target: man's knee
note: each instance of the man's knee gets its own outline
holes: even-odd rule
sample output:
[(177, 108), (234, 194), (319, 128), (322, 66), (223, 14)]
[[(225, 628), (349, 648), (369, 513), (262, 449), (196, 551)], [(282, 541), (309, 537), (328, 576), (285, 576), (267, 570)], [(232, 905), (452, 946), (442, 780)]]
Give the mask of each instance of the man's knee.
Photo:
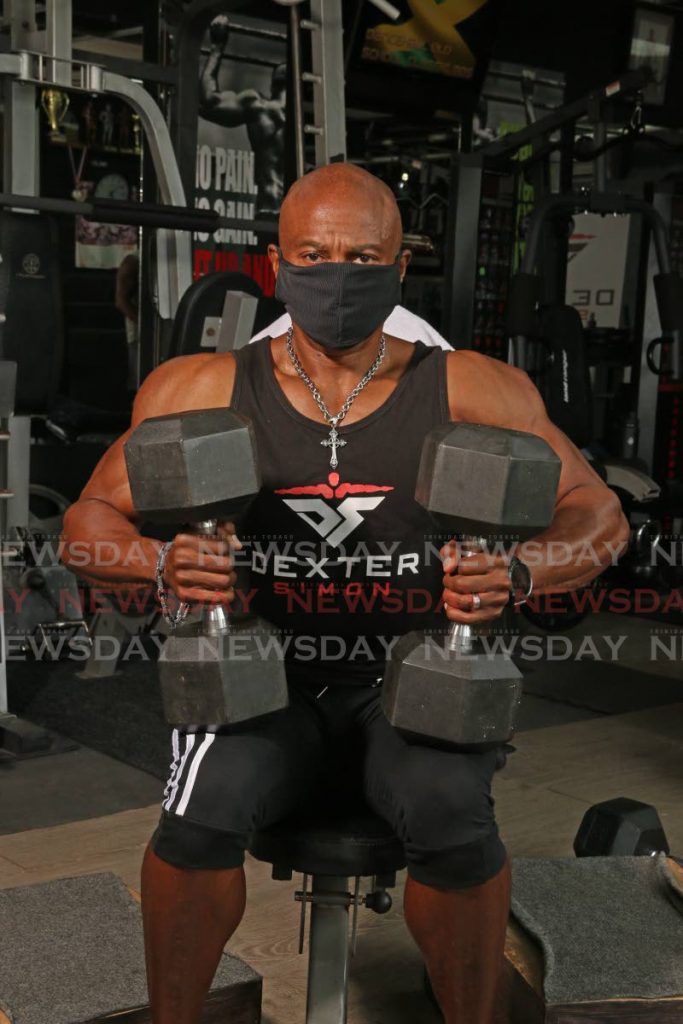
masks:
[(226, 869), (239, 867), (244, 863), (245, 853), (249, 840), (249, 832), (228, 832), (189, 820), (182, 816), (163, 812), (158, 825), (150, 840), (150, 845), (155, 854), (161, 859), (177, 867), (192, 869)]
[(408, 875), (416, 881), (436, 889), (451, 890), (471, 888), (484, 884), (500, 873), (506, 861), (506, 851), (494, 824), (492, 831), (486, 836), (471, 843), (448, 848), (432, 849), (422, 848), (409, 853), (406, 847)]
[(435, 774), (428, 780), (424, 779), (411, 789), (412, 796), (404, 803), (401, 820), (409, 875), (424, 884), (443, 889), (465, 888), (484, 883), (497, 874), (505, 863), (506, 853), (496, 825), (490, 788), (490, 772), (481, 770), (482, 764), (464, 761), (458, 771)]

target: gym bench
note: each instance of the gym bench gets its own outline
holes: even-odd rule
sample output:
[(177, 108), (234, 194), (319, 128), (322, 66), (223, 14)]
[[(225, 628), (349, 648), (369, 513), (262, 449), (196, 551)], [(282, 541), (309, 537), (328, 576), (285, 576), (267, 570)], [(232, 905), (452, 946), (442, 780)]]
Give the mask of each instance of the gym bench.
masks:
[[(303, 873), (303, 887), (294, 897), (301, 904), (299, 953), (303, 952), (307, 907), (310, 903), (309, 962), (307, 992), (306, 1024), (345, 1024), (347, 1017), (347, 993), (350, 960), (354, 952), (358, 909), (361, 904), (377, 913), (386, 913), (392, 906), (391, 896), (386, 890), (395, 886), (397, 871), (405, 867), (404, 848), (387, 823), (359, 799), (353, 807), (333, 800), (327, 795), (325, 800), (256, 834), (249, 850), (256, 859), (272, 864), (272, 878), (278, 880), (291, 880), (293, 872)], [(361, 878), (371, 878), (369, 891), (363, 895), (359, 892)], [(351, 932), (349, 936), (349, 907), (353, 910)], [(349, 877), (354, 879), (353, 892), (348, 891)]]

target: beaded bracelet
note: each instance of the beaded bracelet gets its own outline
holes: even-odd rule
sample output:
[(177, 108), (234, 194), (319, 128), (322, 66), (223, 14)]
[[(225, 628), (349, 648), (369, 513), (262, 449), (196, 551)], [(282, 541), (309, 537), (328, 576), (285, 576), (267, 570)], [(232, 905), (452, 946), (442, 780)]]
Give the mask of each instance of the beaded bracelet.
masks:
[(189, 605), (181, 601), (175, 614), (170, 611), (168, 603), (168, 591), (165, 586), (163, 576), (167, 555), (174, 541), (169, 541), (162, 545), (158, 553), (155, 572), (155, 578), (158, 598), (163, 616), (170, 627), (174, 630), (185, 618), (189, 609)]

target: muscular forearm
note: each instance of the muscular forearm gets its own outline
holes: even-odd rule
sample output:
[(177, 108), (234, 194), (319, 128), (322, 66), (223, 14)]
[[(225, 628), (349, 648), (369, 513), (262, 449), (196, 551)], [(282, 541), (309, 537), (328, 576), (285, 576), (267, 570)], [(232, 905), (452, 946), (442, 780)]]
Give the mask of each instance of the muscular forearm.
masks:
[(602, 487), (581, 486), (568, 493), (558, 504), (551, 528), (529, 541), (519, 545), (516, 553), (529, 567), (532, 574), (535, 593), (568, 591), (587, 584), (622, 555), (628, 543), (629, 528), (616, 495)]
[(69, 508), (65, 516), (61, 557), (64, 564), (75, 573), (89, 582), (104, 585), (110, 590), (145, 589), (154, 583), (156, 559), (162, 542), (141, 536), (135, 525), (110, 505), (98, 499), (85, 499), (77, 502)]
[(218, 72), (222, 58), (222, 50), (213, 48), (208, 56), (200, 81), (200, 104), (204, 106), (210, 106), (215, 100), (219, 92), (218, 83)]

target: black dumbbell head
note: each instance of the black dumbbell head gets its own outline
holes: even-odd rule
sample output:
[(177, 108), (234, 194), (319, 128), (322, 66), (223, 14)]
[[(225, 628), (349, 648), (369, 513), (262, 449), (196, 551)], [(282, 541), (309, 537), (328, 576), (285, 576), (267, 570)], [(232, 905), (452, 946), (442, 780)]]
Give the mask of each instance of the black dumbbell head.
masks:
[(442, 525), (455, 533), (490, 536), (510, 535), (512, 539), (526, 539), (547, 528), (552, 521), (561, 466), (560, 459), (544, 439), (532, 434), (485, 425), (462, 423), (448, 423), (430, 432), (424, 442), (415, 493), (416, 500)]
[(594, 856), (646, 856), (658, 852), (669, 853), (669, 847), (663, 827), (655, 807), (623, 796), (591, 806), (585, 814), (574, 841), (574, 850), (577, 857)]
[(243, 512), (261, 488), (254, 433), (250, 421), (226, 406), (145, 419), (133, 432), (124, 446), (124, 450), (133, 503), (137, 512), (149, 520), (172, 522), (194, 522), (211, 518), (234, 518)]
[(508, 741), (513, 733), (514, 720), (522, 695), (522, 675), (510, 659), (501, 654), (472, 653), (462, 658), (420, 631), (403, 636), (394, 646), (387, 664), (381, 696), (382, 709), (389, 722), (409, 741), (447, 748), (490, 749)]
[(174, 633), (166, 642), (160, 654), (158, 665), (164, 712), (167, 721), (175, 726), (194, 724), (238, 725), (283, 709), (288, 706), (288, 690), (284, 662), (279, 644), (275, 642), (269, 625), (256, 617), (233, 625), (229, 633), (221, 637), (212, 637), (195, 632), (192, 626)]

